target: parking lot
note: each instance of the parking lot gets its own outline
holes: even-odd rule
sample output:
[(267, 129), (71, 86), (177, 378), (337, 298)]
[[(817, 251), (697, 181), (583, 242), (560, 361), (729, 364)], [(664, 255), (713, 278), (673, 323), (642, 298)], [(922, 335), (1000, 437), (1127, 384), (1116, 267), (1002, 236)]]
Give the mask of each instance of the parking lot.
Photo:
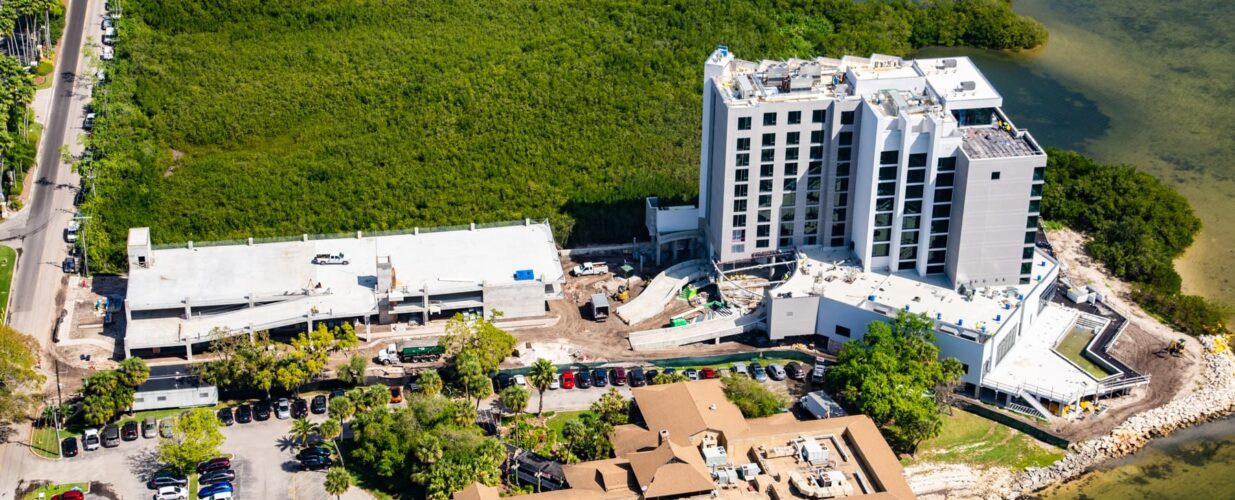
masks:
[[(271, 420), (232, 425), (221, 429), (225, 439), (221, 449), (222, 453), (231, 455), (236, 478), (233, 482), (235, 499), (289, 498), (326, 500), (334, 497), (326, 494), (323, 485), (325, 471), (300, 472), (295, 456), (297, 446), (288, 435), (292, 420), (278, 420), (272, 416)], [(23, 463), (22, 477), (26, 482), (46, 480), (58, 483), (71, 482), (94, 482), (103, 486), (98, 492), (109, 491), (123, 499), (149, 499), (153, 492), (145, 487), (145, 479), (158, 468), (157, 451), (158, 439), (139, 438), (134, 441), (122, 441), (119, 447), (80, 452), (77, 457), (54, 460), (39, 459), (32, 454)], [(343, 498), (369, 498), (361, 490), (354, 488)], [(316, 421), (324, 420), (325, 415), (311, 415), (310, 419)], [(196, 492), (190, 492), (190, 498), (196, 498)], [(87, 497), (103, 498), (105, 494)]]

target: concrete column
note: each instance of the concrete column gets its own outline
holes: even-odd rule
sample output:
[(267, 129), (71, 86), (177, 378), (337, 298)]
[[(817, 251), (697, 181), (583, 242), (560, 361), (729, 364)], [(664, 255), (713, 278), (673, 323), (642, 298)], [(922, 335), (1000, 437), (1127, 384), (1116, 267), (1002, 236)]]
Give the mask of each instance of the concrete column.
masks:
[(184, 319), (188, 320), (191, 319), (191, 309), (190, 300), (187, 296), (184, 300), (184, 305), (185, 315)]
[(426, 286), (425, 285), (422, 299), (423, 305), (423, 312), (422, 325), (428, 326), (427, 325), (429, 321), (430, 313), (430, 296)]
[(311, 334), (313, 330), (313, 322), (311, 318), (311, 317), (307, 319), (306, 325), (306, 335)]
[(250, 309), (255, 307), (254, 298), (252, 293), (251, 293), (247, 295), (248, 302), (248, 306)]
[[(132, 323), (132, 312), (129, 306), (129, 300), (126, 298), (124, 302), (124, 306), (126, 322), (126, 326)], [(126, 348), (126, 357), (128, 356), (127, 347)]]
[(186, 340), (184, 345), (186, 349), (186, 357), (189, 362), (193, 361), (192, 344), (190, 340)]

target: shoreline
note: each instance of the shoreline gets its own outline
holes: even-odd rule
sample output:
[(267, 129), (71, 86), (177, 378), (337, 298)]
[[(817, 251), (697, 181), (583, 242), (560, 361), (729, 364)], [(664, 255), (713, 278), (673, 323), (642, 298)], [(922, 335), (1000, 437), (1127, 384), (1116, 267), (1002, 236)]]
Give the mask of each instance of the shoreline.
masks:
[(1010, 489), (1005, 492), (1004, 498), (1013, 498), (1038, 492), (1050, 487), (1065, 484), (1082, 476), (1092, 468), (1108, 461), (1128, 456), (1142, 449), (1154, 439), (1167, 436), (1175, 431), (1228, 416), (1235, 412), (1235, 362), (1225, 338), (1218, 336), (1196, 337), (1204, 347), (1201, 385), (1186, 393), (1181, 393), (1165, 405), (1136, 414), (1103, 436), (1072, 444), (1062, 459), (1047, 467), (1026, 469), (1013, 477)]

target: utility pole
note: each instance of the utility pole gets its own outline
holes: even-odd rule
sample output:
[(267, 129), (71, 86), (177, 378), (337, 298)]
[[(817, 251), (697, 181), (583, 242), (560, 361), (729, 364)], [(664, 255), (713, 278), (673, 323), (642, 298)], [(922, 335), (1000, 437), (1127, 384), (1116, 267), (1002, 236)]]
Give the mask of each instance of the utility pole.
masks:
[(82, 254), (83, 260), (83, 274), (85, 277), (89, 277), (88, 264), (88, 244), (86, 236), (86, 229), (87, 223), (93, 216), (83, 216), (79, 215), (73, 217), (73, 220), (78, 221), (82, 221), (81, 228), (81, 237), (78, 239), (82, 242), (83, 250)]
[(55, 425), (56, 433), (57, 451), (60, 458), (63, 458), (63, 449), (61, 445), (59, 414), (61, 410), (62, 400), (61, 386), (59, 374), (59, 364), (58, 359), (55, 359), (54, 367), (56, 377), (57, 399), (57, 403), (55, 407), (53, 407), (53, 417)]

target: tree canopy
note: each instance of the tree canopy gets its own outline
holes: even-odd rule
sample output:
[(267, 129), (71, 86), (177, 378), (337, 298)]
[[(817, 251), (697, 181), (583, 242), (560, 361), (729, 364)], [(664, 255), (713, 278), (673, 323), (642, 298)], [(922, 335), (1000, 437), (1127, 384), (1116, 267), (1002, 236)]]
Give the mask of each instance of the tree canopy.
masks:
[(580, 2), (518, 0), (383, 2), (320, 1), (310, 2), (128, 0), (114, 68), (109, 68), (109, 107), (96, 120), (94, 143), (101, 147), (97, 198), (83, 205), (101, 230), (87, 233), (90, 261), (115, 272), (124, 267), (127, 228), (147, 225), (158, 243), (435, 226), (531, 218), (549, 218), (561, 243), (624, 241), (643, 233), (642, 206), (647, 195), (686, 202), (697, 195), (702, 61), (720, 43), (746, 59), (907, 53), (920, 46), (964, 44), (1005, 50), (1042, 44), (1047, 34), (1040, 24), (1013, 11), (1008, 0), (743, 0), (721, 4), (700, 0), (638, 2), (619, 0)]
[(37, 399), (39, 384), (45, 379), (36, 369), (38, 362), (38, 342), (34, 338), (19, 332), (5, 325), (0, 324), (0, 426), (5, 426), (20, 418), (28, 415)]
[(89, 376), (83, 382), (82, 412), (86, 423), (95, 426), (102, 425), (112, 420), (118, 412), (129, 409), (133, 405), (136, 388), (149, 377), (149, 369), (142, 358), (130, 357), (122, 361), (117, 369), (100, 371)]
[(188, 411), (177, 419), (173, 425), (173, 438), (160, 438), (158, 451), (161, 462), (183, 473), (189, 473), (201, 462), (219, 456), (219, 448), (225, 439), (219, 429), (221, 423), (209, 408), (198, 408)]
[(863, 338), (847, 341), (839, 352), (838, 362), (827, 371), (826, 380), (835, 395), (862, 413), (870, 416), (881, 429), (893, 448), (903, 451), (911, 451), (923, 440), (937, 435), (942, 427), (941, 407), (931, 393), (960, 378), (963, 372), (962, 364), (954, 358), (939, 359), (939, 348), (935, 345), (931, 319), (924, 316), (901, 312), (893, 323), (878, 321), (870, 322)]
[(722, 379), (725, 396), (738, 407), (743, 415), (748, 418), (754, 418), (768, 416), (781, 412), (786, 408), (788, 403), (785, 397), (770, 390), (763, 384), (745, 376), (732, 374)]
[(1180, 294), (1182, 279), (1174, 268), (1174, 262), (1193, 242), (1202, 225), (1186, 199), (1173, 189), (1151, 175), (1138, 171), (1133, 166), (1100, 164), (1076, 152), (1048, 149), (1049, 156), (1042, 202), (1043, 219), (1061, 223), (1092, 236), (1084, 249), (1116, 276), (1139, 284), (1133, 296), (1145, 308), (1164, 317), (1176, 327), (1191, 335), (1227, 332), (1225, 320), (1231, 313), (1226, 308), (1200, 297)]

